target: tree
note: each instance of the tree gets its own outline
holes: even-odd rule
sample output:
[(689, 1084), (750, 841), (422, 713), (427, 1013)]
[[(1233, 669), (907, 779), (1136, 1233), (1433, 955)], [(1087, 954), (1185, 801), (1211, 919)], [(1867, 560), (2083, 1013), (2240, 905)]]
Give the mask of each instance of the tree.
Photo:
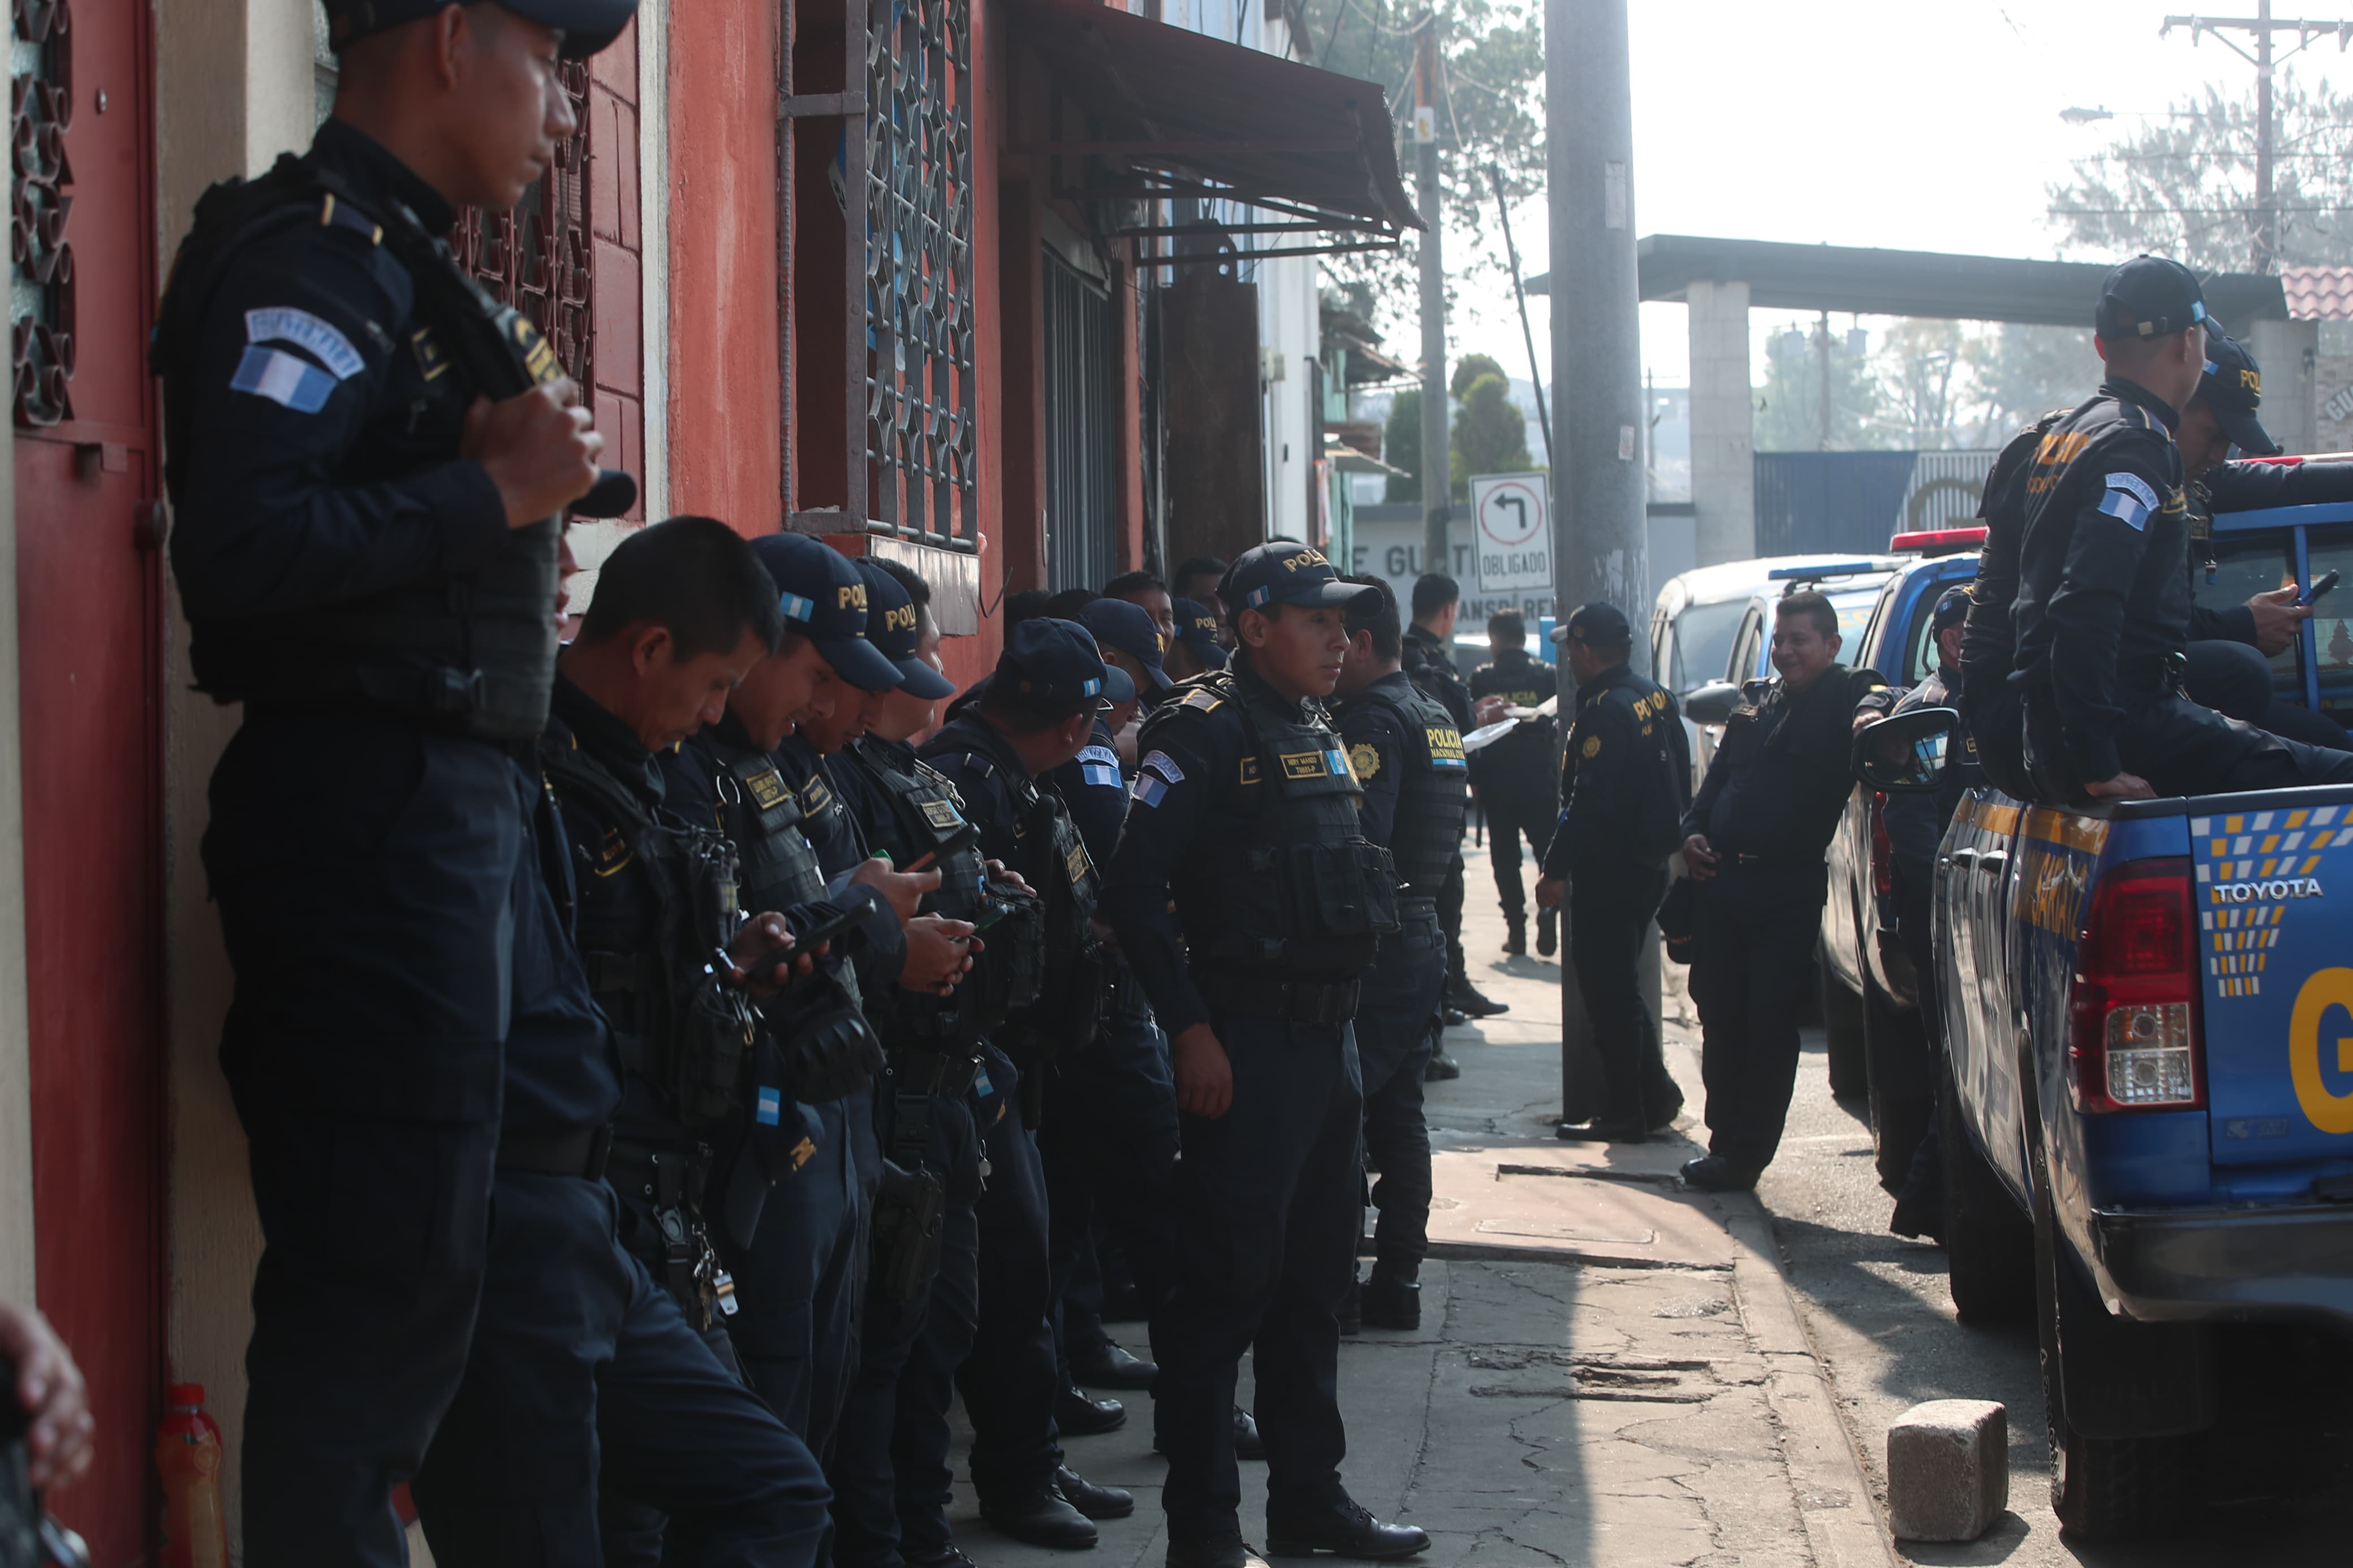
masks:
[(1501, 363), (1489, 355), (1472, 353), (1458, 361), (1450, 378), (1449, 394), (1458, 404), (1464, 402), (1472, 387), (1482, 376), (1492, 375), (1502, 377), (1508, 383), (1508, 374)]
[(1451, 427), (1450, 478), (1452, 497), (1467, 500), (1471, 476), (1525, 471), (1532, 466), (1525, 443), (1525, 415), (1510, 398), (1507, 379), (1496, 370), (1480, 373), (1465, 386), (1458, 374), (1455, 384), (1464, 387)]
[(2104, 374), (2090, 329), (2007, 324), (1972, 336), (1960, 351), (1971, 381), (1976, 426), (1967, 444), (1980, 447), (1997, 447), (2044, 413), (2058, 407), (2072, 407), (2090, 395)]
[(1853, 353), (1842, 332), (1831, 332), (1829, 350), (1831, 398), (1831, 427), (1825, 441), (1820, 418), (1822, 351), (1818, 326), (1810, 322), (1768, 339), (1766, 384), (1760, 394), (1755, 426), (1755, 447), (1761, 451), (1852, 450), (1886, 446), (1881, 391), (1867, 353)]
[[(1542, 6), (1534, 0), (1438, 0), (1427, 10), (1423, 0), (1293, 0), (1292, 14), (1303, 57), (1323, 68), (1382, 87), (1393, 119), (1402, 126), (1410, 121), (1418, 20), (1427, 14), (1435, 19), (1440, 68), (1436, 117), (1449, 296), (1463, 285), (1502, 288), (1505, 267), (1488, 167), (1499, 168), (1509, 200), (1524, 203), (1545, 189), (1546, 157)], [(1398, 250), (1350, 253), (1328, 258), (1324, 264), (1327, 278), (1371, 284), (1384, 331), (1417, 320), (1415, 238), (1410, 232)], [(1416, 143), (1403, 142), (1400, 160), (1409, 190), (1414, 186)]]
[[(2050, 221), (2064, 250), (2103, 258), (2121, 258), (2143, 251), (2170, 256), (2200, 271), (2242, 271), (2250, 268), (2260, 223), (2254, 202), (2256, 125), (2252, 97), (2228, 97), (2210, 87), (2202, 99), (2185, 100), (2101, 151), (2074, 161), (2072, 178), (2048, 186)], [(2333, 91), (2325, 80), (2309, 91), (2289, 70), (2280, 71), (2275, 87), (2274, 207), (2278, 215), (2277, 257), (2285, 265), (2353, 264), (2353, 98)]]
[(1421, 471), (1420, 387), (1413, 386), (1399, 389), (1393, 395), (1383, 438), (1383, 461), (1405, 473), (1388, 476), (1383, 498), (1386, 503), (1419, 502), (1422, 498)]

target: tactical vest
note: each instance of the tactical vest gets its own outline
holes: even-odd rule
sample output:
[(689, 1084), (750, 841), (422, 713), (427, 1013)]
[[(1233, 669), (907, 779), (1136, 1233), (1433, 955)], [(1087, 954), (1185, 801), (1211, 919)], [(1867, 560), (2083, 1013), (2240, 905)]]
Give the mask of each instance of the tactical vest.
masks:
[(1323, 980), (1353, 980), (1371, 963), (1379, 936), (1399, 929), (1396, 868), (1388, 851), (1364, 839), (1357, 816), (1361, 792), (1337, 737), (1312, 707), (1304, 717), (1288, 711), (1254, 682), (1225, 670), (1195, 679), (1187, 694), (1148, 720), (1139, 745), (1148, 752), (1157, 727), (1184, 721), (1186, 713), (1232, 705), (1242, 718), (1245, 740), (1235, 779), (1226, 782), (1209, 833), (1176, 886), (1194, 964), (1202, 968)]
[[(964, 753), (966, 765), (1003, 776), (1019, 815), (1015, 835), (1030, 847), (1035, 892), (1042, 909), (1035, 932), (1039, 983), (1025, 999), (1017, 989), (1006, 997), (1006, 1021), (994, 1038), (1019, 1065), (1029, 1066), (1058, 1050), (1082, 1047), (1092, 1038), (1100, 1017), (1107, 980), (1101, 952), (1091, 928), (1097, 900), (1097, 875), (1081, 836), (1059, 794), (975, 745)], [(950, 721), (939, 740), (952, 745), (968, 732), (986, 735), (986, 721), (969, 713)], [(1030, 931), (1022, 930), (1021, 942), (1032, 941)]]
[(689, 1132), (700, 1132), (726, 1120), (742, 1105), (756, 1038), (753, 1016), (744, 994), (727, 984), (716, 967), (719, 950), (733, 938), (742, 920), (736, 855), (724, 836), (658, 814), (565, 738), (545, 737), (539, 751), (543, 771), (560, 798), (580, 802), (594, 818), (611, 824), (628, 857), (640, 865), (657, 911), (651, 933), (580, 931), (583, 962), (594, 993), (612, 1021), (623, 1066), (649, 1085)]
[[(253, 701), (311, 707), (359, 704), (477, 738), (533, 741), (545, 725), (556, 658), (561, 520), (553, 517), (503, 533), (485, 564), (467, 572), (437, 572), (360, 599), (311, 609), (193, 626), (190, 658), (196, 686), (221, 702)], [(445, 242), (426, 234), (406, 206), (391, 200), (383, 213), (364, 205), (342, 177), (289, 155), (258, 180), (216, 183), (197, 203), (195, 226), (175, 258), (153, 339), (150, 369), (164, 379), (168, 492), (180, 502), (194, 399), (217, 394), (195, 384), (193, 357), (212, 300), (240, 248), (271, 230), (299, 222), (330, 223), (374, 236), (415, 282), (415, 319), (448, 336), (460, 369), (502, 361), (512, 368), (503, 385), (473, 384), (489, 396), (509, 396), (562, 374), (543, 339), (525, 318), (496, 306), (459, 267)]]
[(1390, 710), (1406, 736), (1405, 757), (1388, 848), (1396, 866), (1401, 897), (1435, 898), (1459, 849), (1467, 804), (1467, 762), (1460, 735), (1447, 711), (1418, 689), (1383, 682), (1366, 689), (1355, 700), (1377, 701)]
[(1001, 1022), (1009, 1008), (1036, 999), (1042, 979), (1042, 912), (1039, 900), (998, 887), (991, 879), (960, 795), (949, 779), (906, 751), (863, 738), (851, 743), (853, 764), (863, 768), (889, 802), (888, 840), (878, 842), (902, 866), (932, 855), (928, 868), (941, 871), (942, 886), (923, 899), (923, 911), (972, 923), (987, 932), (974, 969), (951, 998), (929, 997), (897, 990), (882, 1000), (886, 1031), (893, 1044), (966, 1043)]
[[(713, 735), (708, 741), (710, 754), (719, 762), (720, 818), (743, 861), (744, 901), (750, 912), (780, 911), (826, 900), (827, 881), (816, 853), (801, 828), (802, 804), (769, 754), (734, 746)], [(854, 967), (830, 953), (807, 977), (760, 1006), (783, 1058), (781, 1073), (797, 1097), (807, 1104), (831, 1101), (865, 1087), (880, 1059), (881, 1046), (864, 1015), (864, 1005)]]

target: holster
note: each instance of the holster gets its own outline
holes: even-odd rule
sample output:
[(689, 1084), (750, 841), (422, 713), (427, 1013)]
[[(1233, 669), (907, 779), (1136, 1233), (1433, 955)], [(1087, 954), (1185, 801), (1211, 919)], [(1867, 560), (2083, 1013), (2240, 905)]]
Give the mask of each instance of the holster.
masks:
[(944, 1179), (925, 1162), (939, 1101), (929, 1094), (900, 1093), (893, 1098), (892, 1131), (875, 1203), (870, 1291), (886, 1304), (902, 1305), (916, 1300), (934, 1280), (940, 1268), (945, 1196)]

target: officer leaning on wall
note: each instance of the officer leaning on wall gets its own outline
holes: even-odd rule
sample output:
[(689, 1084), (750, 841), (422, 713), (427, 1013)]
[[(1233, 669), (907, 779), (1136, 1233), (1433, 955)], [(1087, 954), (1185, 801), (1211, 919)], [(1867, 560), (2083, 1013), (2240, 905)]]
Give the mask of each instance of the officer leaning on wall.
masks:
[[(509, 910), (535, 791), (513, 760), (544, 722), (554, 661), (561, 513), (596, 486), (601, 441), (542, 343), (528, 364), (439, 241), (464, 205), (511, 207), (575, 127), (555, 72), (610, 43), (633, 14), (629, 0), (512, 0), (507, 5), (332, 0), (327, 12), (341, 68), (334, 110), (304, 156), (206, 193), (174, 268), (155, 334), (174, 517), (171, 553), (198, 689), (246, 710), (214, 776), (203, 856), (237, 982), (221, 1054), (246, 1133), (266, 1251), (256, 1278), (243, 1455), (247, 1560), (255, 1564), (400, 1563), (406, 1552), (390, 1491), (417, 1468), (462, 1376), (485, 1272), (511, 963)], [(630, 504), (607, 488), (601, 510)]]

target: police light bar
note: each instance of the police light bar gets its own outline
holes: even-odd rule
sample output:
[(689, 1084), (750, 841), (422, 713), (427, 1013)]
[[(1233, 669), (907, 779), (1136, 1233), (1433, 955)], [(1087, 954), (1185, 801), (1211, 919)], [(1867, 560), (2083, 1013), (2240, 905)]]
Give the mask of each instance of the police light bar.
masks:
[(1892, 536), (1889, 547), (1891, 553), (1917, 552), (1931, 556), (1953, 552), (1982, 545), (1988, 531), (1984, 525), (1952, 529), (1898, 532)]
[(1767, 573), (1768, 581), (1812, 580), (1834, 576), (1865, 574), (1886, 570), (1882, 563), (1866, 559), (1858, 561), (1804, 566), (1778, 568)]

